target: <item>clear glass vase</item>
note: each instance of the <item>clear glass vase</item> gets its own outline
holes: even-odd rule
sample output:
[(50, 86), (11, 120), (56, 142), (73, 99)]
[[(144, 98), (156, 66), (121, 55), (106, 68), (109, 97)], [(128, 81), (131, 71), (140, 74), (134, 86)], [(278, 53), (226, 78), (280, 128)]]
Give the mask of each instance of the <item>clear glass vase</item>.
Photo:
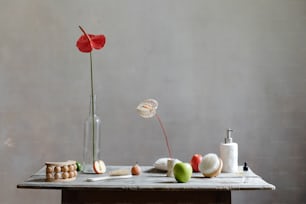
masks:
[(90, 102), (89, 115), (87, 119), (85, 120), (84, 129), (83, 158), (83, 172), (86, 173), (95, 173), (93, 167), (94, 162), (101, 159), (101, 121), (99, 117), (97, 116), (96, 111), (96, 95), (93, 97), (90, 96)]

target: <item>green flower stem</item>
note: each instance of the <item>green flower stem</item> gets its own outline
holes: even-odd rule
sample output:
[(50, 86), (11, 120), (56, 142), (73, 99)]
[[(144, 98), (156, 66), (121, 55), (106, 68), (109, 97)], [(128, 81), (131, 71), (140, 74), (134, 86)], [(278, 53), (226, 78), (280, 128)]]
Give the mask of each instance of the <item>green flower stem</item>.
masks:
[(92, 140), (93, 150), (92, 154), (93, 158), (92, 156), (93, 160), (93, 164), (95, 160), (94, 156), (95, 154), (95, 137), (94, 139), (95, 131), (94, 110), (94, 93), (93, 84), (94, 86), (93, 79), (93, 69), (92, 56), (92, 52), (90, 52), (90, 64), (91, 80), (91, 111), (92, 115), (91, 113), (92, 121), (92, 136), (93, 142)]

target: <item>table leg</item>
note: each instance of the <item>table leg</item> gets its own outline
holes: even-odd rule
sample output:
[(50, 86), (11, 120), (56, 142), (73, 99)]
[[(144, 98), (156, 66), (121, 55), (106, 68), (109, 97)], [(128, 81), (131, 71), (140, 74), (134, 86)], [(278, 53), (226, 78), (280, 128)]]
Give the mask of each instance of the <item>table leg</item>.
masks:
[(82, 190), (62, 190), (62, 204), (96, 204), (100, 203), (113, 204), (150, 204), (161, 204), (165, 203), (170, 204), (206, 204), (231, 204), (231, 191), (154, 191), (140, 191), (136, 190), (134, 191), (130, 191), (120, 190), (116, 191), (94, 190), (84, 189)]

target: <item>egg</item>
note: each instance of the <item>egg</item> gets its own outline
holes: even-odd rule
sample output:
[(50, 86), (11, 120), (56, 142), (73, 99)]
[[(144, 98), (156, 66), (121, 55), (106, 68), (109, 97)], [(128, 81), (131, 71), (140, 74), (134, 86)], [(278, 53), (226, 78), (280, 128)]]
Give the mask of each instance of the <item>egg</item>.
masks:
[(67, 172), (66, 172), (62, 173), (63, 180), (64, 179), (68, 179), (69, 177), (69, 173)]
[(67, 165), (65, 165), (61, 167), (61, 171), (64, 172), (70, 171), (69, 170), (69, 169)]
[(61, 167), (60, 166), (56, 166), (54, 169), (55, 172), (57, 173), (61, 172)]
[(70, 173), (71, 172), (75, 170), (75, 166), (74, 165), (70, 165), (68, 166), (69, 168)]
[(52, 166), (47, 166), (46, 171), (48, 173), (52, 173), (54, 171), (54, 167)]
[(53, 174), (51, 173), (47, 173), (46, 175), (47, 179), (52, 179), (53, 178)]
[(56, 173), (54, 176), (55, 179), (60, 179), (61, 177), (61, 173)]

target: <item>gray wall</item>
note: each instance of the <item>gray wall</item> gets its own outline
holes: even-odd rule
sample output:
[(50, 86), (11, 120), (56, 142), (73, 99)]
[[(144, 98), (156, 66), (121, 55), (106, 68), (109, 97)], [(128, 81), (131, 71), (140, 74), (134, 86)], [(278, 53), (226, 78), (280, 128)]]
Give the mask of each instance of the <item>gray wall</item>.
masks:
[(165, 123), (175, 157), (188, 162), (193, 153), (218, 153), (218, 145), (223, 139), (227, 127), (234, 128), (234, 140), (239, 143), (239, 163), (247, 161), (253, 170), (266, 180), (276, 185), (277, 191), (245, 192), (234, 193), (233, 203), (306, 203), (305, 187), (306, 183), (305, 147), (306, 121), (306, 0), (157, 0), (80, 1), (1, 0), (0, 13), (0, 133), (0, 203), (60, 203), (60, 191), (16, 190), (16, 184), (22, 181), (43, 166), (45, 161), (64, 161), (70, 159), (80, 160), (82, 156), (83, 121), (88, 114), (89, 94), (89, 56), (76, 50), (75, 43), (81, 33), (77, 25), (83, 25), (90, 33), (103, 33), (108, 37), (105, 49), (93, 53), (98, 112), (103, 121), (103, 158), (107, 165), (116, 164), (131, 165), (137, 161), (141, 165), (150, 165), (158, 158), (168, 154), (157, 120), (145, 120), (137, 116), (135, 108), (142, 99), (153, 97), (160, 102), (159, 113)]

